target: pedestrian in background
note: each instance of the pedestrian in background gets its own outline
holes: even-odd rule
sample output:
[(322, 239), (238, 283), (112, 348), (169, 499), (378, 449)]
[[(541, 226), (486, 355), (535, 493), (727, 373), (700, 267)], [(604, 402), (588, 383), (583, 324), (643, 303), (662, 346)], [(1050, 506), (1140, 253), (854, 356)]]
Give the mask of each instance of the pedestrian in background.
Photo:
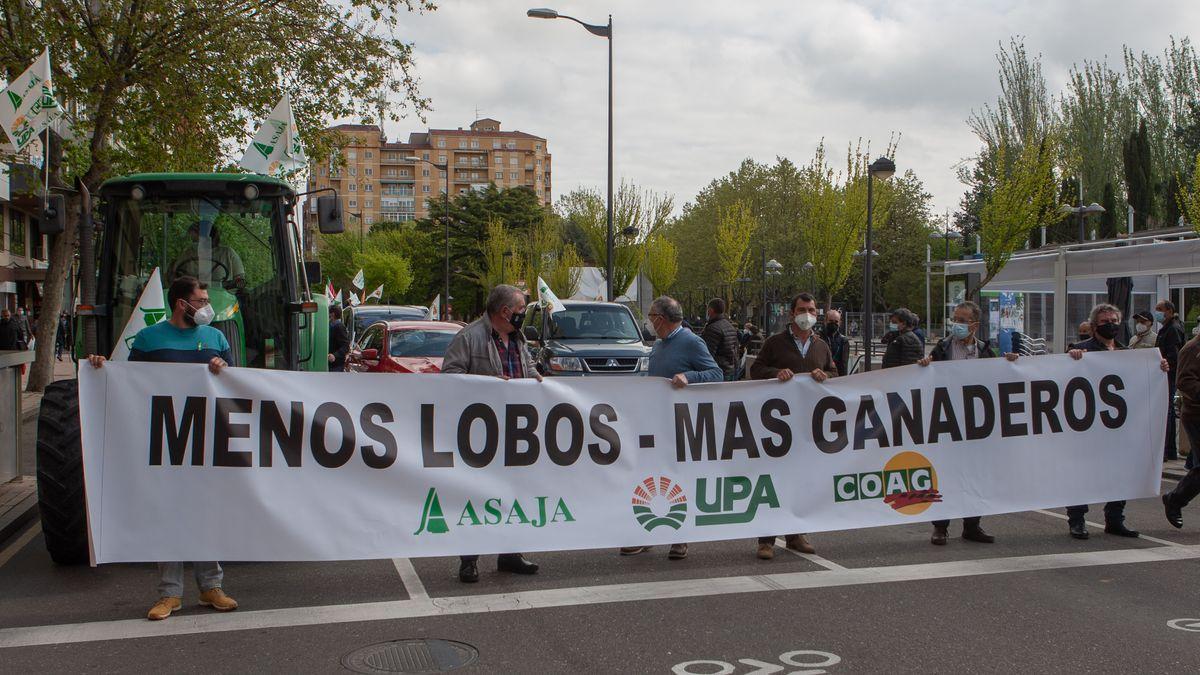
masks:
[(735, 379), (738, 362), (738, 334), (732, 323), (725, 315), (725, 301), (720, 298), (715, 298), (709, 301), (707, 308), (707, 321), (701, 334), (710, 354), (724, 373), (724, 380), (731, 381)]
[[(1121, 314), (1119, 309), (1110, 304), (1102, 303), (1093, 307), (1089, 319), (1093, 332), (1093, 338), (1073, 345), (1068, 355), (1077, 360), (1083, 358), (1085, 352), (1106, 352), (1127, 349), (1115, 339), (1120, 333)], [(1124, 523), (1125, 500), (1107, 502), (1104, 508), (1105, 524), (1105, 533), (1123, 537), (1135, 538), (1140, 535), (1137, 531), (1127, 528)], [(1085, 516), (1089, 509), (1088, 505), (1067, 506), (1069, 532), (1072, 537), (1078, 539), (1089, 539), (1089, 534), (1085, 524)], [(1168, 371), (1169, 365), (1165, 358), (1160, 358), (1161, 370)]]
[(1153, 330), (1154, 319), (1150, 313), (1146, 312), (1139, 312), (1133, 316), (1134, 322), (1134, 333), (1130, 340), (1128, 347), (1132, 349), (1137, 348), (1151, 348), (1156, 347), (1157, 336), (1157, 332)]
[[(831, 350), (825, 341), (816, 335), (817, 309), (815, 298), (807, 292), (797, 295), (792, 301), (788, 329), (766, 339), (758, 356), (751, 367), (751, 379), (759, 380), (776, 379), (781, 382), (787, 382), (798, 374), (808, 374), (818, 383), (838, 375)], [(815, 553), (815, 549), (808, 541), (804, 533), (785, 535), (785, 544), (788, 549), (808, 554)], [(777, 536), (765, 536), (758, 539), (757, 557), (768, 561), (774, 557), (774, 543)]]
[[(456, 334), (446, 350), (441, 371), (445, 374), (471, 374), (498, 377), (505, 380), (527, 378), (542, 379), (530, 359), (521, 330), (526, 311), (526, 300), (523, 292), (513, 286), (501, 284), (492, 289), (487, 297), (484, 314)], [(528, 575), (536, 574), (540, 566), (528, 560), (520, 552), (497, 555), (497, 571)], [(475, 583), (479, 580), (478, 555), (460, 556), (459, 580), (465, 583)]]
[(918, 320), (917, 316), (906, 308), (897, 308), (890, 314), (885, 353), (882, 360), (883, 369), (914, 364), (925, 356), (923, 344), (913, 332)]
[(1162, 324), (1157, 336), (1156, 343), (1161, 355), (1168, 362), (1170, 369), (1167, 376), (1168, 387), (1167, 426), (1164, 450), (1164, 460), (1174, 460), (1178, 458), (1175, 413), (1173, 402), (1176, 388), (1175, 375), (1179, 350), (1187, 340), (1186, 333), (1177, 314), (1175, 305), (1168, 300), (1162, 300), (1157, 305), (1154, 312), (1154, 318)]
[(1077, 335), (1079, 343), (1084, 342), (1092, 338), (1092, 328), (1089, 321), (1084, 321), (1079, 325)]
[(329, 350), (328, 359), (330, 372), (343, 372), (345, 368), (345, 358), (350, 348), (350, 342), (347, 330), (341, 319), (342, 313), (341, 307), (336, 303), (329, 306)]
[[(168, 289), (167, 304), (172, 313), (169, 319), (143, 328), (136, 334), (129, 355), (129, 361), (138, 361), (206, 364), (213, 376), (221, 373), (231, 357), (230, 345), (222, 333), (209, 325), (214, 315), (205, 284), (192, 277), (184, 276), (173, 281)], [(146, 615), (149, 620), (163, 620), (182, 607), (184, 562), (159, 562), (159, 599)], [(221, 566), (217, 561), (192, 562), (195, 580), (200, 590), (200, 604), (222, 612), (237, 609), (238, 603), (222, 590), (224, 574)], [(106, 360), (104, 356), (88, 355), (88, 360), (92, 367), (101, 369)]]
[(1170, 492), (1161, 496), (1167, 520), (1175, 529), (1183, 526), (1182, 511), (1200, 492), (1200, 467), (1192, 463), (1192, 458), (1200, 453), (1200, 337), (1194, 337), (1178, 351), (1176, 385), (1180, 400), (1180, 419), (1189, 443), (1189, 471)]
[(63, 351), (68, 348), (71, 336), (70, 325), (67, 313), (65, 311), (60, 314), (56, 334), (56, 360), (62, 361)]
[(849, 340), (840, 330), (841, 318), (840, 310), (830, 309), (825, 316), (824, 331), (823, 336), (831, 351), (838, 375), (843, 376), (847, 375), (850, 347)]
[(12, 315), (9, 309), (5, 308), (0, 311), (0, 351), (14, 351), (22, 349), (21, 345), (22, 337), (19, 324)]
[[(683, 388), (690, 384), (721, 382), (725, 375), (710, 353), (703, 339), (694, 333), (683, 328), (683, 313), (680, 304), (674, 299), (667, 296), (662, 296), (654, 300), (647, 315), (658, 339), (654, 344), (649, 357), (648, 376), (669, 378), (674, 388)], [(688, 543), (677, 543), (670, 546), (667, 558), (674, 560), (685, 559), (688, 554)], [(625, 556), (636, 555), (650, 550), (651, 546), (630, 546), (620, 548), (620, 554)]]
[[(984, 358), (995, 358), (998, 354), (988, 341), (981, 340), (978, 336), (981, 312), (977, 304), (970, 301), (964, 301), (955, 306), (949, 327), (949, 334), (938, 342), (929, 355), (917, 361), (922, 366), (928, 366), (931, 362), (950, 361), (966, 361)], [(993, 543), (996, 539), (981, 528), (981, 517), (964, 517), (962, 539), (980, 543)], [(946, 545), (948, 537), (949, 520), (933, 521), (932, 545)], [(1017, 361), (1018, 355), (1014, 353), (1008, 353), (1004, 357), (1010, 361)]]

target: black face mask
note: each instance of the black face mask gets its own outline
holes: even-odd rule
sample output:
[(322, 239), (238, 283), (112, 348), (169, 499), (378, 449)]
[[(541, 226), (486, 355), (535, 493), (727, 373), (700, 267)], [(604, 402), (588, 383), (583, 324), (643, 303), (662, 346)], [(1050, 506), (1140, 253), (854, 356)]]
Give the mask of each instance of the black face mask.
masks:
[(827, 322), (825, 325), (827, 335), (831, 335), (836, 334), (839, 328), (839, 323), (835, 322)]
[(1110, 340), (1115, 338), (1119, 333), (1120, 328), (1118, 323), (1106, 323), (1098, 325), (1095, 329), (1096, 333), (1102, 338)]
[(511, 325), (513, 326), (513, 329), (519, 331), (523, 323), (525, 316), (525, 311), (520, 313), (514, 313), (511, 315), (509, 320)]
[(1091, 334), (1085, 333), (1080, 333), (1078, 336), (1080, 341), (1085, 341), (1091, 339)]

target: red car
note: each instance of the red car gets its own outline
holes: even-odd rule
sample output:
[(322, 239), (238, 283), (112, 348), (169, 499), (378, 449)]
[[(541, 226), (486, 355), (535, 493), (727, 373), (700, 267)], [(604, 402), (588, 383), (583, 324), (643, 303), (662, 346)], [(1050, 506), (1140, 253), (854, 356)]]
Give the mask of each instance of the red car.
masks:
[(414, 321), (404, 320), (400, 321), (381, 321), (368, 326), (346, 357), (344, 369), (348, 372), (433, 373), (440, 372), (444, 354), (454, 336), (464, 327), (459, 323), (418, 320)]

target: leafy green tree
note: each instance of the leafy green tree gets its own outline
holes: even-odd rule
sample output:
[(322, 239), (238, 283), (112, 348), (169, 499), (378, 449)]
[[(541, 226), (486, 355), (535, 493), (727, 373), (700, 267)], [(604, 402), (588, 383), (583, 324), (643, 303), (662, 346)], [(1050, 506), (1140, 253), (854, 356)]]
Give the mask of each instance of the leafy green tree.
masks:
[(547, 272), (548, 276), (542, 277), (560, 299), (569, 298), (578, 293), (582, 267), (584, 262), (573, 243), (566, 243), (554, 264)]
[(645, 276), (654, 290), (655, 294), (660, 295), (670, 292), (676, 280), (678, 269), (677, 248), (662, 233), (655, 233), (644, 243), (645, 253), (643, 267)]
[(1100, 204), (1106, 210), (1099, 215), (1098, 232), (1098, 238), (1103, 239), (1115, 237), (1118, 233), (1118, 214), (1114, 188), (1111, 183), (1107, 183), (1104, 187), (1103, 195)]
[[(309, 156), (320, 159), (330, 142), (316, 131), (326, 120), (391, 110), (395, 119), (406, 108), (419, 114), (429, 106), (418, 94), (410, 46), (396, 34), (404, 10), (433, 10), (427, 0), (354, 0), (354, 11), (332, 0), (279, 0), (267, 3), (244, 0), (210, 3), (173, 0), (141, 0), (137, 2), (84, 2), (0, 0), (0, 69), (10, 80), (24, 70), (46, 45), (51, 45), (54, 83), (60, 103), (70, 111), (71, 142), (52, 162), (52, 186), (72, 187), (77, 179), (94, 194), (101, 182), (117, 173), (151, 170), (211, 170), (247, 144), (252, 123), (265, 115), (285, 91), (290, 94)], [(67, 207), (68, 229), (51, 239), (42, 310), (47, 317), (59, 314), (67, 273), (75, 254), (79, 192), (71, 192)], [(39, 392), (51, 378), (55, 324), (43, 321), (39, 327), (37, 356), (27, 387)]]
[(751, 239), (757, 227), (756, 220), (744, 202), (736, 201), (733, 205), (723, 210), (717, 226), (715, 244), (721, 271), (720, 278), (729, 288), (745, 274), (749, 259)]
[[(630, 286), (637, 275), (642, 262), (643, 249), (642, 242), (663, 227), (673, 207), (673, 199), (638, 187), (632, 183), (622, 182), (614, 199), (613, 289), (616, 296), (622, 295)], [(586, 188), (580, 188), (562, 197), (558, 204), (559, 213), (570, 227), (578, 228), (587, 242), (590, 258), (603, 275), (607, 275), (607, 223), (604, 202), (598, 191)]]
[(1190, 184), (1186, 185), (1181, 189), (1178, 202), (1179, 207), (1187, 222), (1191, 224), (1200, 233), (1200, 154), (1197, 154)]
[(1134, 210), (1134, 231), (1145, 230), (1154, 208), (1155, 188), (1151, 150), (1145, 120), (1140, 120), (1136, 131), (1131, 133), (1124, 146), (1123, 153), (1127, 199)]

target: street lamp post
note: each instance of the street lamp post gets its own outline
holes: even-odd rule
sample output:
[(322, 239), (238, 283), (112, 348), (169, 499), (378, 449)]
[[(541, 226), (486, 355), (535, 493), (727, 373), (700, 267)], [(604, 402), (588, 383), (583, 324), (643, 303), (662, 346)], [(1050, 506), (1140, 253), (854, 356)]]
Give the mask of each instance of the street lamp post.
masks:
[(450, 236), (449, 225), (450, 221), (449, 210), (449, 169), (448, 164), (440, 164), (414, 156), (403, 157), (405, 162), (425, 163), (440, 171), (445, 171), (445, 189), (443, 193), (445, 212), (442, 217), (444, 226), (444, 286), (440, 310), (444, 319), (449, 318), (448, 309), (450, 294), (450, 270), (449, 266), (450, 254)]
[(360, 232), (360, 254), (364, 252), (364, 244), (365, 228), (362, 211), (361, 212), (353, 213), (349, 214), (354, 215), (358, 219)]
[(763, 319), (762, 326), (764, 338), (769, 334), (769, 319), (768, 296), (767, 286), (769, 277), (779, 277), (782, 273), (783, 265), (774, 259), (767, 260), (765, 248), (763, 254), (762, 281), (762, 313)]
[(607, 193), (606, 216), (607, 233), (606, 238), (607, 257), (606, 268), (606, 299), (610, 301), (614, 300), (613, 279), (614, 235), (613, 204), (613, 60), (612, 37), (612, 18), (609, 14), (607, 25), (589, 24), (570, 16), (559, 14), (556, 10), (545, 8), (536, 8), (527, 10), (527, 17), (546, 19), (567, 19), (582, 25), (589, 33), (608, 39), (608, 108), (607, 131)]
[(872, 230), (873, 222), (873, 179), (877, 177), (884, 181), (895, 173), (896, 165), (890, 158), (880, 157), (868, 167), (868, 196), (867, 223), (865, 239), (864, 260), (864, 333), (864, 369), (870, 372), (872, 363), (872, 353), (873, 323), (871, 314), (873, 306), (872, 270), (873, 246)]
[(814, 281), (814, 265), (810, 260), (802, 265), (802, 270), (807, 273), (808, 281), (808, 292), (811, 294), (815, 294)]

